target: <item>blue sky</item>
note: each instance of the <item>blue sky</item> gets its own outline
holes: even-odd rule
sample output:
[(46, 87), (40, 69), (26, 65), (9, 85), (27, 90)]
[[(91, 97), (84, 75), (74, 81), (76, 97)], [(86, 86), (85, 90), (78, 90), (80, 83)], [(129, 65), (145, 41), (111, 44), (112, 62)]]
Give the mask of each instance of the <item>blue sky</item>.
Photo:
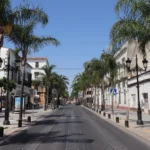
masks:
[[(47, 57), (50, 64), (55, 64), (57, 67), (56, 71), (61, 74), (66, 75), (70, 80), (70, 84), (77, 73), (82, 71), (83, 65), (84, 62), (89, 60), (95, 57), (99, 57), (103, 49), (107, 49), (109, 42), (109, 33), (112, 25), (116, 20), (116, 15), (114, 11), (114, 7), (116, 0), (57, 0), (33, 0), (33, 3), (37, 3), (41, 5), (45, 11), (49, 16), (49, 24), (44, 28), (38, 26), (36, 30), (36, 34), (46, 36), (52, 36), (56, 38), (60, 41), (61, 45), (57, 47), (51, 46), (47, 46), (42, 49), (37, 53), (33, 53), (30, 57)], [(13, 6), (17, 5), (21, 0), (12, 0)], [(5, 42), (3, 46), (13, 48), (13, 46), (9, 43)], [(80, 70), (74, 70), (74, 68), (78, 68)], [(71, 70), (64, 69), (69, 67)]]

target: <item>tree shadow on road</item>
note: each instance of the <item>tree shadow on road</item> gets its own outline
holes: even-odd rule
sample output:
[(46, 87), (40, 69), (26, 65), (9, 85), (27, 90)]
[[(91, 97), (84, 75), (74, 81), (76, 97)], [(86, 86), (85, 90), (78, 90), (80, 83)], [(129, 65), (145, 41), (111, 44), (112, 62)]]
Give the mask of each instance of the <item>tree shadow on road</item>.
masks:
[(81, 121), (68, 121), (70, 120), (66, 121), (61, 120), (63, 121), (57, 121), (54, 119), (49, 119), (51, 120), (41, 121), (37, 122), (32, 125), (32, 126), (45, 125), (52, 125), (65, 124), (76, 124), (74, 123), (78, 124), (85, 123)]
[(77, 133), (64, 134), (60, 131), (56, 131), (45, 133), (33, 133), (26, 130), (21, 133), (13, 137), (11, 137), (3, 142), (3, 143), (0, 144), (0, 146), (2, 146), (14, 144), (24, 144), (22, 145), (29, 143), (35, 143), (33, 144), (40, 143), (93, 143), (94, 141), (93, 139), (87, 138), (86, 139), (85, 135), (77, 132)]

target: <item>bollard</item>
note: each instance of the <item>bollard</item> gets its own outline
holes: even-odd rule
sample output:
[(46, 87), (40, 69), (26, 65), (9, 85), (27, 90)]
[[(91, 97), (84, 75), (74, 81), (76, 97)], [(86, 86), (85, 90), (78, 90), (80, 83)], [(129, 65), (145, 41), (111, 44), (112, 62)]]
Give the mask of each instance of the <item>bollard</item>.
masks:
[(4, 128), (2, 127), (0, 127), (0, 137), (3, 137), (4, 133)]
[(125, 127), (129, 127), (129, 121), (127, 120), (125, 120)]
[(101, 111), (99, 111), (99, 114), (101, 114)]
[(116, 123), (119, 123), (119, 117), (116, 117)]
[(28, 116), (27, 121), (30, 122), (31, 122), (31, 116)]
[(108, 114), (108, 118), (111, 119), (111, 114)]
[(105, 114), (107, 113), (103, 112), (103, 116), (107, 115)]

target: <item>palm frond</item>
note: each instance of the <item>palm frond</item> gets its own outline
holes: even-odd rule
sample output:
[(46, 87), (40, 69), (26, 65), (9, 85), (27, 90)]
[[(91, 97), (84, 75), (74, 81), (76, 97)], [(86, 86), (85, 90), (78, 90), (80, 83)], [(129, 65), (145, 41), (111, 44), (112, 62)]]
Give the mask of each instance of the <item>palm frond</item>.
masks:
[(33, 21), (33, 20), (38, 23), (39, 22), (40, 22), (44, 25), (46, 25), (48, 22), (48, 17), (47, 15), (44, 11), (40, 6), (34, 6), (30, 4), (20, 4), (20, 5), (16, 7), (14, 12), (15, 16), (14, 22), (18, 24), (27, 24)]
[(1, 0), (0, 3), (0, 23), (4, 25), (5, 25), (11, 22), (12, 23), (13, 22), (12, 13), (11, 4), (10, 0)]
[(32, 41), (35, 41), (33, 42), (32, 42), (31, 46), (35, 52), (42, 48), (46, 45), (52, 44), (53, 45), (58, 46), (60, 44), (59, 41), (58, 42), (55, 38), (49, 37), (38, 37), (34, 35), (32, 37)]

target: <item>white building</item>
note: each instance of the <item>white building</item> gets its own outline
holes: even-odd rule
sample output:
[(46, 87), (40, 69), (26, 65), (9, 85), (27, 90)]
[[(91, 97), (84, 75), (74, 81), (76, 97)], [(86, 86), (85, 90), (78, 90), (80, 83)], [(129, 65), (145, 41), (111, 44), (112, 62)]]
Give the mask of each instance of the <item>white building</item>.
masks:
[[(32, 75), (32, 80), (36, 80), (40, 79), (40, 74), (45, 72), (43, 71), (42, 67), (47, 66), (49, 66), (49, 63), (47, 58), (45, 57), (40, 57), (38, 58), (27, 58), (28, 65), (29, 63), (32, 67), (32, 71), (31, 69)], [(33, 85), (32, 87), (34, 90), (34, 96), (32, 100), (33, 101), (35, 102), (33, 103), (37, 103), (41, 106), (43, 106), (45, 104), (46, 98), (46, 90), (43, 86), (39, 86), (35, 88)]]
[[(7, 72), (8, 58), (8, 54), (10, 54), (10, 59), (9, 76), (9, 80), (11, 80), (15, 81), (16, 85), (16, 89), (13, 89), (10, 94), (14, 96), (10, 97), (12, 98), (11, 102), (13, 106), (14, 97), (17, 96), (21, 96), (21, 83), (22, 77), (21, 68), (21, 64), (20, 62), (20, 67), (17, 68), (15, 62), (16, 58), (13, 52), (13, 50), (6, 48), (2, 47), (0, 51), (0, 57), (2, 60), (3, 61), (1, 66), (0, 67), (0, 78), (6, 77), (7, 79)], [(25, 68), (25, 76), (24, 87), (24, 91), (25, 103), (28, 104), (30, 100), (31, 83), (31, 70), (32, 68), (28, 63)], [(0, 91), (3, 98), (2, 98), (5, 102), (6, 97), (6, 93), (4, 91), (2, 87)]]
[[(116, 79), (116, 83), (115, 87), (117, 92), (116, 95), (112, 96), (110, 93), (110, 89), (113, 87), (107, 87), (105, 90), (105, 97), (106, 107), (111, 107), (112, 103), (112, 99), (114, 102), (114, 106), (115, 108), (126, 109), (130, 106), (130, 110), (136, 110), (138, 105), (137, 91), (136, 84), (137, 84), (136, 77), (135, 64), (136, 66), (136, 56), (137, 54), (139, 69), (140, 93), (140, 97), (141, 105), (143, 109), (144, 112), (148, 113), (150, 109), (150, 101), (149, 97), (148, 97), (150, 93), (149, 93), (148, 89), (150, 89), (150, 72), (149, 74), (150, 66), (150, 54), (147, 47), (147, 53), (146, 57), (148, 61), (148, 65), (147, 72), (144, 71), (142, 60), (143, 60), (143, 55), (140, 53), (137, 42), (134, 42), (130, 43), (126, 42), (119, 51), (118, 50), (114, 56), (119, 67)], [(127, 58), (130, 58), (131, 62), (131, 72), (128, 72), (126, 68), (126, 62)]]
[(32, 74), (32, 80), (38, 79), (40, 75), (40, 73), (44, 73), (44, 70), (43, 72), (42, 67), (47, 66), (49, 66), (49, 63), (46, 57), (42, 58), (43, 57), (39, 58), (27, 58), (28, 65), (29, 63), (32, 67), (32, 72), (31, 70)]

